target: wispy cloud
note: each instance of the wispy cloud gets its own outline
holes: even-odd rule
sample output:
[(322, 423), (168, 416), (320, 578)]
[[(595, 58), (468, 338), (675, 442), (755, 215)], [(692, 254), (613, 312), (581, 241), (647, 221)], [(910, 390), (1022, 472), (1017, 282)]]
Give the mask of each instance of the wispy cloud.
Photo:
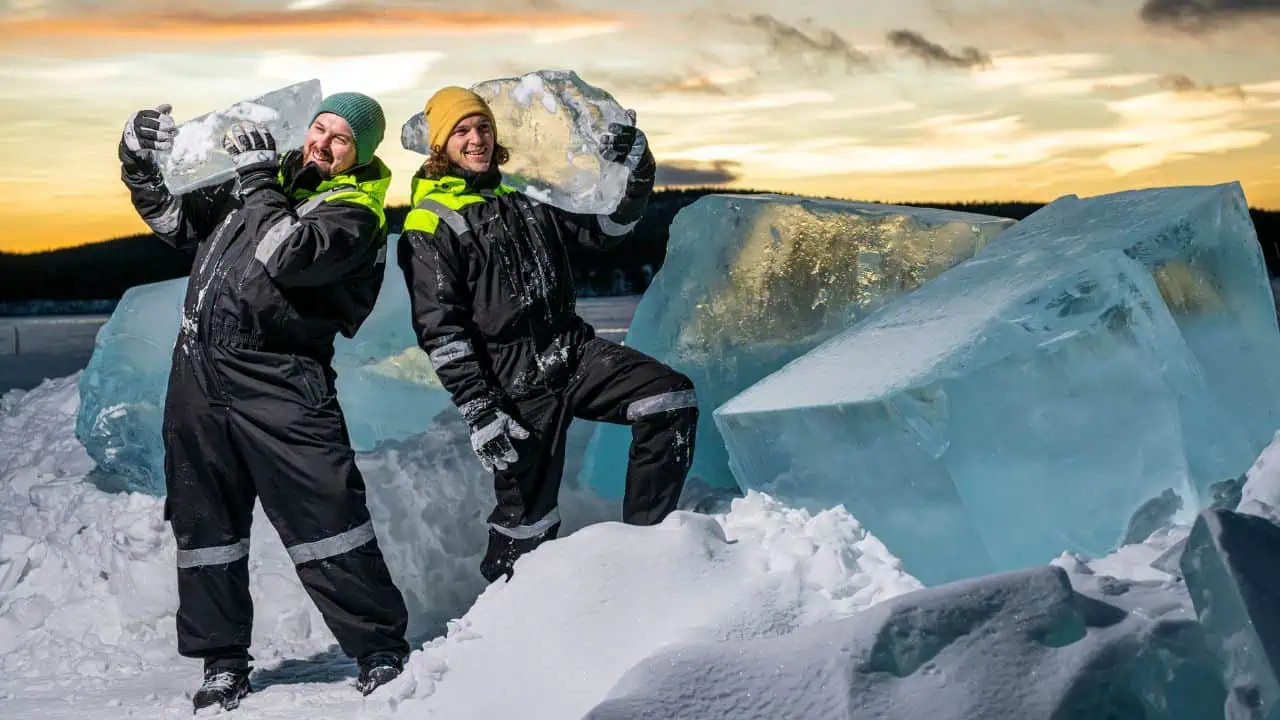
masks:
[(928, 40), (919, 33), (911, 30), (900, 29), (887, 33), (887, 39), (891, 46), (922, 60), (927, 64), (959, 68), (982, 68), (990, 65), (991, 59), (988, 54), (974, 47), (964, 47), (959, 52), (953, 53), (941, 45)]
[(1222, 26), (1252, 19), (1265, 18), (1280, 19), (1280, 0), (1146, 0), (1140, 14), (1143, 21), (1153, 25), (1167, 26), (1189, 33), (1205, 32)]
[(322, 56), (290, 52), (270, 53), (260, 61), (258, 69), (261, 76), (287, 82), (310, 77), (319, 79), (326, 93), (355, 89), (375, 95), (420, 87), (425, 83), (427, 71), (445, 55), (436, 51), (408, 51), (345, 56)]
[(1258, 146), (1271, 138), (1235, 101), (1224, 98), (1190, 101), (1174, 92), (1163, 91), (1105, 103), (1113, 122), (1101, 127), (1052, 130), (1032, 126), (1020, 115), (993, 116), (989, 114), (940, 116), (911, 124), (914, 135), (888, 142), (833, 135), (802, 141), (676, 147), (665, 152), (670, 161), (712, 162), (718, 160), (738, 160), (744, 175), (756, 178), (889, 173), (916, 173), (970, 168), (975, 171), (1018, 168), (1086, 156), (1094, 167), (1121, 176), (1193, 156)]
[(684, 94), (698, 96), (744, 96), (753, 92), (758, 73), (750, 67), (707, 68), (705, 64), (702, 68), (688, 68), (684, 70), (656, 71), (645, 69), (606, 69), (587, 73), (588, 80), (608, 87), (651, 94)]
[(828, 91), (816, 90), (799, 90), (790, 92), (770, 93), (730, 97), (692, 97), (673, 94), (657, 98), (644, 106), (646, 114), (675, 115), (685, 117), (711, 117), (746, 111), (829, 104), (835, 102), (835, 96)]
[(1232, 96), (1243, 100), (1248, 96), (1241, 84), (1229, 84), (1221, 85), (1197, 83), (1185, 74), (1171, 74), (1159, 77), (1159, 86), (1179, 94), (1209, 96)]
[(353, 7), (337, 9), (317, 6), (295, 10), (219, 13), (193, 11), (140, 13), (98, 13), (53, 17), (0, 17), (0, 52), (24, 52), (37, 43), (87, 41), (118, 41), (180, 44), (186, 42), (231, 39), (281, 40), (287, 38), (315, 39), (338, 36), (410, 36), (491, 33), (525, 34), (551, 31), (602, 32), (616, 30), (622, 21), (617, 14), (530, 12), (473, 12), (431, 11), (402, 8), (381, 8)]

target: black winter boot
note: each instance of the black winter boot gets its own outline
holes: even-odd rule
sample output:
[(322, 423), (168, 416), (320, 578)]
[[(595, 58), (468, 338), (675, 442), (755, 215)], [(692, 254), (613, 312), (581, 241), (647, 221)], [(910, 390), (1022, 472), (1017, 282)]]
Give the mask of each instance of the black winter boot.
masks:
[(193, 696), (193, 712), (218, 704), (225, 710), (233, 710), (239, 706), (241, 700), (252, 691), (249, 681), (249, 668), (211, 668), (205, 670), (203, 683)]
[(376, 653), (358, 661), (359, 673), (356, 686), (361, 693), (367, 696), (376, 689), (399, 676), (403, 672), (404, 659), (397, 655), (389, 653)]

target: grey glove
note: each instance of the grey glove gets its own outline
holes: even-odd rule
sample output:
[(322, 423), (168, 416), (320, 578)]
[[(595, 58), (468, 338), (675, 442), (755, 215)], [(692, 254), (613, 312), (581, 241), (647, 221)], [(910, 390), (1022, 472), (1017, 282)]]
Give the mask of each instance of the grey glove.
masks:
[(530, 437), (529, 431), (519, 424), (505, 412), (497, 410), (485, 420), (473, 425), (470, 437), (473, 450), (487, 471), (504, 470), (517, 461), (519, 456), (512, 443), (513, 439), (522, 440)]
[(139, 110), (130, 116), (124, 127), (120, 144), (120, 156), (122, 160), (140, 170), (152, 171), (158, 168), (158, 153), (171, 150), (176, 132), (176, 126), (170, 114), (172, 107), (168, 104), (162, 104), (153, 109)]
[(239, 170), (253, 165), (264, 164), (275, 165), (278, 155), (275, 138), (263, 124), (244, 121), (237, 121), (228, 128), (222, 140), (223, 147), (230, 156)]

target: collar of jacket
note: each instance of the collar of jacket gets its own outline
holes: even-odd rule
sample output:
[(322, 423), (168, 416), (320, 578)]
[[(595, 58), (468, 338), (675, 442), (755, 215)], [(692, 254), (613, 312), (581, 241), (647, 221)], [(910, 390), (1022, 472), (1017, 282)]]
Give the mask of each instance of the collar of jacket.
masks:
[[(354, 186), (363, 197), (355, 201), (359, 204), (368, 207), (379, 216), (380, 224), (385, 224), (385, 201), (392, 179), (392, 172), (377, 155), (364, 165), (354, 167), (343, 173), (327, 179), (321, 178), (314, 168), (301, 166), (301, 151), (291, 149), (281, 158), (278, 179), (281, 185), (295, 202), (301, 202), (317, 194), (338, 186)], [(346, 198), (348, 193), (339, 193), (335, 198)]]
[[(472, 188), (467, 179), (454, 175), (447, 175), (437, 178), (432, 178), (427, 176), (424, 169), (419, 169), (411, 179), (410, 198), (411, 204), (415, 205), (424, 198), (430, 195), (448, 195), (456, 198), (469, 197), (479, 197), (481, 192)], [(493, 190), (493, 195), (503, 195), (514, 192), (514, 188), (500, 183)]]
[(282, 187), (286, 189), (294, 200), (304, 200), (314, 195), (340, 185), (352, 185), (368, 195), (380, 204), (385, 204), (385, 198), (392, 180), (392, 173), (382, 160), (376, 156), (367, 163), (361, 166), (354, 167), (343, 173), (327, 179), (321, 178), (312, 166), (303, 167), (301, 163), (301, 152), (297, 150), (290, 150), (281, 158), (278, 179)]

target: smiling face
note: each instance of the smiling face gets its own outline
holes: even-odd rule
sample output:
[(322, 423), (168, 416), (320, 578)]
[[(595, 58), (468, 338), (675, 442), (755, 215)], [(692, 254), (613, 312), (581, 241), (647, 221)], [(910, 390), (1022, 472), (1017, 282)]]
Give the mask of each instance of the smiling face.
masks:
[(483, 172), (491, 166), (495, 144), (494, 128), (487, 117), (481, 114), (465, 117), (455, 126), (448, 139), (446, 146), (446, 154), (451, 163), (462, 169), (474, 172)]
[(357, 150), (353, 132), (346, 120), (336, 114), (322, 113), (315, 118), (306, 135), (303, 146), (303, 163), (316, 165), (325, 177), (332, 177), (341, 173), (354, 166), (357, 158)]

